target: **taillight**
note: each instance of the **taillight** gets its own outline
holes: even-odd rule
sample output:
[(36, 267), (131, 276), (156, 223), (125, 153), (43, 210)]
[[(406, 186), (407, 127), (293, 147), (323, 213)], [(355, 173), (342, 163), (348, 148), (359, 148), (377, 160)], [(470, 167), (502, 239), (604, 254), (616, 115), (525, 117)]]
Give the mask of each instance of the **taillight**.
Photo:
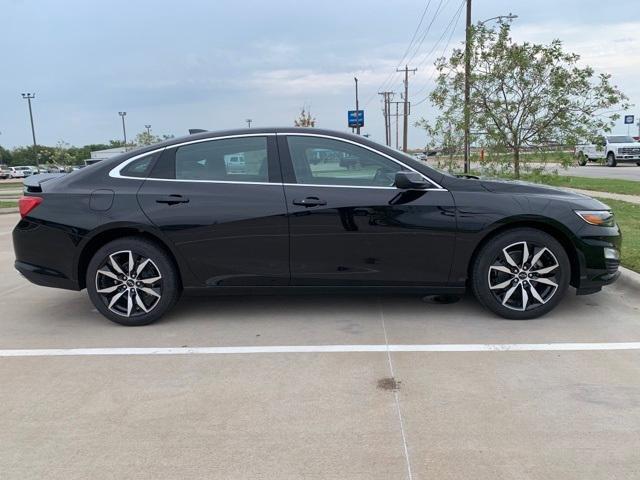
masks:
[(42, 203), (43, 199), (40, 197), (33, 196), (29, 196), (25, 197), (24, 196), (19, 199), (18, 204), (19, 208), (19, 212), (22, 218), (26, 217), (32, 210)]

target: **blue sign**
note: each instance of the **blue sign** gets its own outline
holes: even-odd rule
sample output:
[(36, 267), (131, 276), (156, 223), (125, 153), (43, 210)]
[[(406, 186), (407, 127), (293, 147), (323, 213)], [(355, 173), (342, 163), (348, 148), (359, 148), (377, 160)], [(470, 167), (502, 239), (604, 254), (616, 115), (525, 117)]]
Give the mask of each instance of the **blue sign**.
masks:
[(633, 124), (634, 122), (634, 115), (625, 115), (624, 118), (624, 124)]
[(349, 110), (348, 113), (348, 126), (352, 128), (360, 127), (364, 127), (364, 110)]

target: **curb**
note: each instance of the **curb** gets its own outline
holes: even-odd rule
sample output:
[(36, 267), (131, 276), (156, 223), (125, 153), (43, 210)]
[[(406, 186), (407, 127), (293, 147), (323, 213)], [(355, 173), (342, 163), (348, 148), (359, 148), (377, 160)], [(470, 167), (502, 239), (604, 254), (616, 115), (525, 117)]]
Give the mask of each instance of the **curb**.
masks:
[(18, 213), (19, 211), (17, 207), (10, 207), (6, 208), (0, 208), (0, 215), (5, 214), (9, 214)]
[(618, 268), (620, 268), (621, 274), (619, 278), (617, 283), (619, 283), (629, 288), (636, 289), (640, 290), (640, 273), (635, 272), (622, 266)]

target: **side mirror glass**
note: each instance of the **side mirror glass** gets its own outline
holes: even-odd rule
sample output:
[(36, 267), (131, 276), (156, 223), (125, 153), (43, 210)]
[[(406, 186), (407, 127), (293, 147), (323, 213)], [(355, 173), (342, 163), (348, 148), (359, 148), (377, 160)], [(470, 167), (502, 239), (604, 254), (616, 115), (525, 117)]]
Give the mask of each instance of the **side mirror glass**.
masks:
[(394, 184), (396, 188), (408, 190), (409, 189), (424, 189), (428, 188), (429, 184), (419, 173), (411, 171), (401, 171), (396, 173), (395, 178), (395, 182)]

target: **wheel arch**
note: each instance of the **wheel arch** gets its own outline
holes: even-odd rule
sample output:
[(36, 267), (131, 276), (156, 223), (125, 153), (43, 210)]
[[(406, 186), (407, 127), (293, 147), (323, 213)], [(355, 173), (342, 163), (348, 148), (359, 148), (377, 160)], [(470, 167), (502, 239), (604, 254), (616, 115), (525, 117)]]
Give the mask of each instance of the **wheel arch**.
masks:
[(143, 226), (131, 225), (116, 225), (103, 229), (90, 237), (82, 247), (77, 262), (77, 266), (78, 284), (81, 289), (86, 288), (86, 273), (89, 263), (97, 250), (111, 241), (121, 238), (131, 236), (145, 239), (154, 243), (166, 253), (174, 264), (178, 274), (178, 281), (181, 288), (184, 284), (184, 272), (176, 254), (166, 241), (161, 236), (154, 232)]
[(474, 260), (482, 248), (490, 241), (498, 235), (507, 231), (519, 228), (530, 228), (540, 230), (552, 236), (561, 244), (568, 256), (571, 268), (570, 283), (574, 287), (579, 284), (581, 267), (581, 263), (577, 249), (569, 233), (559, 224), (549, 219), (543, 218), (535, 218), (533, 219), (515, 219), (497, 226), (486, 234), (476, 246), (468, 261), (467, 270), (467, 278), (471, 278)]

